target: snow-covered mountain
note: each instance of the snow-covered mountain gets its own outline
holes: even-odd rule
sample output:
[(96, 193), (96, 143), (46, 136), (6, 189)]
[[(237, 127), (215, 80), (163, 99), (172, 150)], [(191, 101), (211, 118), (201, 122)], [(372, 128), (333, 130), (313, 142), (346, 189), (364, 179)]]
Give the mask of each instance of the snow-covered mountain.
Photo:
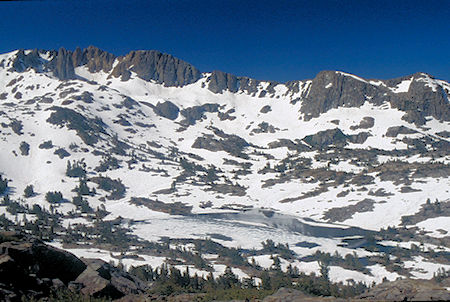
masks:
[[(411, 231), (414, 235), (407, 241), (380, 240), (378, 245), (387, 248), (421, 246), (423, 253), (402, 264), (403, 271), (393, 271), (377, 263), (369, 265), (370, 273), (352, 272), (338, 266), (332, 268), (330, 276), (336, 280), (352, 278), (367, 281), (380, 281), (383, 276), (393, 279), (400, 275), (430, 277), (440, 266), (450, 270), (448, 259), (450, 222), (450, 84), (422, 72), (392, 80), (371, 80), (338, 71), (322, 71), (312, 80), (277, 83), (236, 76), (218, 71), (203, 73), (189, 63), (156, 51), (134, 51), (123, 57), (117, 57), (94, 47), (84, 49), (51, 51), (21, 50), (0, 55), (0, 173), (9, 180), (5, 193), (12, 199), (22, 198), (26, 187), (32, 185), (35, 193), (20, 202), (50, 208), (46, 192), (62, 192), (64, 202), (55, 202), (66, 226), (79, 224), (92, 225), (92, 218), (73, 201), (81, 188), (79, 176), (86, 176), (88, 192), (81, 197), (92, 207), (106, 210), (105, 220), (122, 219), (131, 226), (131, 232), (140, 238), (156, 241), (162, 238), (211, 238), (225, 246), (247, 249), (259, 248), (266, 239), (288, 244), (299, 258), (295, 260), (283, 260), (283, 266), (294, 265), (305, 271), (314, 271), (319, 266), (301, 259), (318, 251), (344, 254), (356, 252), (359, 257), (376, 257), (381, 251), (370, 251), (347, 241), (391, 227)], [(427, 258), (426, 250), (443, 252), (445, 261)], [(0, 205), (0, 212), (13, 221), (22, 220)], [(267, 255), (257, 255), (257, 260), (263, 267), (269, 260)], [(25, 214), (25, 220), (37, 219), (31, 214)], [(218, 269), (225, 267), (217, 261)]]

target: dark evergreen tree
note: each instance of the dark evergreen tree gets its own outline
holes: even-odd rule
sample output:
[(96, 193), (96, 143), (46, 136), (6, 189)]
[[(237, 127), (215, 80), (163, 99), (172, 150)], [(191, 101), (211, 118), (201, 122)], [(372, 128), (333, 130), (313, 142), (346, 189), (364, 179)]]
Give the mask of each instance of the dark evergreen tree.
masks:
[(263, 270), (263, 271), (260, 276), (260, 277), (262, 284), (262, 288), (265, 290), (271, 290), (272, 288), (271, 282), (271, 278), (269, 274), (266, 270)]
[(63, 201), (63, 197), (62, 193), (58, 191), (55, 191), (53, 192), (50, 191), (46, 193), (45, 198), (47, 202), (55, 204), (55, 203), (59, 203)]
[(212, 184), (220, 178), (217, 176), (217, 172), (216, 167), (211, 165), (208, 169), (207, 169), (205, 178), (205, 182), (209, 184)]
[(323, 280), (328, 282), (329, 280), (329, 263), (327, 261), (323, 260), (319, 260), (320, 274), (320, 275)]
[(231, 288), (235, 286), (239, 283), (239, 281), (237, 277), (232, 271), (231, 267), (227, 266), (223, 275), (219, 276), (217, 280), (217, 283), (220, 288), (227, 289)]
[(67, 163), (66, 171), (66, 175), (69, 177), (75, 177), (84, 178), (86, 175), (86, 165), (84, 161), (84, 159), (83, 159), (79, 161), (73, 161), (73, 163), (72, 164), (69, 160)]
[(34, 196), (35, 194), (33, 185), (28, 185), (24, 190), (24, 197), (27, 198)]
[(2, 177), (2, 175), (0, 175), (0, 194), (4, 194), (5, 193), (8, 186), (8, 181), (7, 179)]
[(74, 189), (81, 195), (92, 195), (92, 193), (87, 184), (87, 181), (85, 177), (80, 177), (79, 180), (79, 185)]

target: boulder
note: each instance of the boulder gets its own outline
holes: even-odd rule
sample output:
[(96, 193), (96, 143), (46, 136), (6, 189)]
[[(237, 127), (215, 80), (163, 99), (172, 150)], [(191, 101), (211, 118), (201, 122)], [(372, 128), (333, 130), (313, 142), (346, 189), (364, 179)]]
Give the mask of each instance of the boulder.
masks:
[(69, 290), (95, 297), (104, 297), (108, 299), (116, 299), (128, 295), (142, 295), (147, 288), (145, 283), (123, 271), (97, 259), (85, 259), (81, 260), (69, 252), (52, 247), (34, 238), (9, 232), (0, 232), (0, 301), (20, 301), (24, 295), (37, 299), (49, 296), (52, 291), (59, 290)]
[(158, 115), (165, 118), (172, 120), (174, 120), (178, 117), (179, 113), (179, 109), (176, 105), (169, 101), (166, 101), (162, 103), (158, 102), (157, 105), (153, 107), (153, 111)]
[(338, 147), (343, 147), (347, 145), (350, 137), (344, 134), (339, 128), (331, 129), (330, 130), (320, 131), (313, 135), (306, 136), (303, 140), (307, 143), (312, 147), (319, 149), (324, 149), (331, 145)]
[(117, 299), (127, 295), (131, 295), (142, 294), (147, 286), (142, 281), (118, 269), (99, 259), (83, 259), (87, 267), (76, 279), (75, 283), (82, 284), (81, 293), (95, 297), (107, 297), (113, 299)]
[(0, 301), (19, 301), (23, 295), (30, 295), (37, 298), (48, 295), (52, 288), (60, 288), (76, 278), (79, 274), (85, 270), (86, 266), (82, 261), (70, 253), (50, 246), (37, 239), (27, 237), (22, 235), (2, 232), (0, 238)]
[(200, 120), (204, 118), (204, 114), (208, 112), (209, 113), (218, 112), (219, 108), (219, 104), (210, 103), (209, 103), (198, 106), (189, 107), (184, 109), (179, 112), (186, 118), (181, 123), (187, 126), (196, 124), (196, 121)]
[(428, 280), (416, 280), (406, 279), (404, 280), (400, 280), (382, 283), (372, 288), (357, 298), (366, 300), (381, 301), (450, 301), (450, 292), (445, 287)]
[(280, 288), (277, 292), (263, 299), (263, 302), (292, 302), (327, 301), (346, 301), (345, 299), (341, 299), (333, 297), (313, 297), (305, 294), (301, 291), (289, 288)]
[(387, 129), (386, 136), (389, 137), (397, 137), (399, 133), (400, 134), (413, 134), (418, 132), (414, 130), (404, 126), (392, 126)]

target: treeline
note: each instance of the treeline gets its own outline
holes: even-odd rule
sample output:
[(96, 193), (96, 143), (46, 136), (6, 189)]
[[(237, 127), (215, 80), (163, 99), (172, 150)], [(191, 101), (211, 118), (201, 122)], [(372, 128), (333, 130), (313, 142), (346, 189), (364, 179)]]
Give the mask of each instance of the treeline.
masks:
[[(52, 240), (56, 238), (58, 233), (64, 230), (61, 224), (62, 213), (60, 213), (51, 205), (49, 211), (36, 204), (31, 207), (27, 204), (12, 200), (6, 195), (0, 200), (0, 206), (6, 206), (7, 211), (16, 217), (15, 221), (12, 221), (6, 218), (5, 214), (0, 215), (0, 229), (13, 231), (24, 232), (35, 236), (43, 240)], [(34, 215), (36, 219), (30, 220), (27, 219), (27, 215)]]
[(368, 287), (362, 282), (351, 282), (345, 285), (342, 282), (338, 283), (332, 283), (328, 277), (328, 270), (326, 266), (321, 266), (320, 275), (311, 274), (309, 275), (299, 272), (291, 267), (285, 272), (278, 269), (265, 269), (260, 272), (258, 278), (252, 277), (239, 279), (229, 266), (226, 268), (223, 274), (215, 278), (211, 272), (205, 276), (200, 276), (196, 273), (191, 275), (188, 266), (183, 272), (176, 267), (164, 264), (159, 267), (154, 269), (148, 265), (139, 266), (130, 268), (129, 273), (144, 281), (149, 282), (152, 286), (151, 294), (160, 295), (176, 295), (186, 293), (198, 293), (201, 301), (222, 300), (262, 298), (270, 294), (283, 287), (293, 288), (304, 292), (307, 294), (319, 296), (331, 296), (345, 298), (353, 297), (366, 291)]

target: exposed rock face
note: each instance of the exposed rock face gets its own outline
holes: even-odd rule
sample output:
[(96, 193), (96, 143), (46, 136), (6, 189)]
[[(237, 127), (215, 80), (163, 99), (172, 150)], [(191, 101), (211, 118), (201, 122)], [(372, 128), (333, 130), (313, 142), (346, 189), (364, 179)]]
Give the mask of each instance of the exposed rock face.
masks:
[(91, 145), (95, 144), (98, 141), (99, 133), (106, 134), (105, 126), (101, 120), (95, 119), (89, 119), (77, 112), (73, 110), (66, 108), (54, 106), (55, 107), (49, 108), (54, 111), (47, 120), (48, 123), (62, 127), (66, 124), (69, 129), (75, 130), (80, 137), (86, 144)]
[(355, 135), (351, 135), (350, 137), (350, 141), (353, 143), (358, 144), (363, 144), (371, 134), (367, 132), (361, 132)]
[(201, 76), (200, 71), (192, 65), (186, 62), (167, 54), (164, 54), (158, 51), (150, 50), (152, 51), (133, 51), (124, 57), (118, 58), (119, 62), (112, 72), (112, 76), (119, 77), (125, 81), (131, 76), (131, 71), (136, 73), (141, 78), (147, 81), (153, 80), (160, 84), (164, 84), (166, 86), (182, 86), (196, 82)]
[(363, 118), (358, 125), (351, 126), (350, 128), (351, 130), (362, 129), (368, 129), (373, 127), (375, 121), (373, 117), (372, 117), (367, 116)]
[[(366, 96), (372, 96), (377, 94), (377, 88), (374, 86), (356, 79), (334, 71), (321, 71), (312, 82), (308, 96), (303, 101), (301, 110), (305, 115), (305, 120), (308, 120), (314, 117), (318, 117), (322, 113), (326, 112), (332, 108), (343, 107), (359, 107), (363, 105), (366, 100)], [(376, 100), (381, 103), (381, 98)]]
[(252, 133), (257, 133), (255, 134), (264, 133), (275, 133), (280, 128), (276, 128), (272, 125), (266, 122), (260, 122), (262, 123), (258, 124), (258, 127), (253, 129), (251, 132)]
[(105, 297), (111, 299), (120, 298), (129, 294), (143, 294), (146, 288), (144, 283), (125, 272), (108, 264), (101, 260), (86, 259), (82, 261), (71, 253), (50, 246), (37, 239), (10, 232), (0, 232), (0, 301), (20, 301), (23, 295), (36, 298), (47, 297), (53, 289), (71, 289), (95, 297)]
[(269, 105), (265, 105), (267, 106), (263, 106), (260, 110), (261, 111), (259, 112), (264, 114), (269, 112), (272, 111), (271, 107)]
[(196, 121), (200, 120), (204, 117), (204, 113), (209, 112), (209, 113), (218, 112), (219, 106), (218, 104), (203, 104), (205, 105), (189, 107), (182, 110), (181, 111), (181, 116), (182, 114), (185, 118), (182, 122), (183, 124), (190, 125), (194, 125)]
[(32, 239), (27, 239), (18, 235), (10, 233), (2, 233), (0, 236), (3, 242), (0, 245), (0, 287), (6, 286), (12, 292), (6, 296), (0, 289), (0, 300), (5, 301), (17, 299), (20, 300), (20, 296), (33, 291), (38, 294), (44, 295), (48, 294), (50, 287), (45, 280), (59, 280), (66, 284), (75, 278), (86, 269), (86, 266), (81, 260), (69, 253), (49, 246), (38, 240)]
[(1, 258), (8, 258), (25, 270), (29, 267), (33, 267), (34, 272), (38, 277), (57, 278), (66, 283), (71, 280), (75, 279), (86, 267), (84, 263), (72, 254), (47, 245), (38, 240), (33, 240), (26, 242), (18, 242), (16, 241), (4, 242), (0, 244)]
[(209, 84), (208, 89), (214, 93), (221, 93), (226, 90), (230, 91), (231, 92), (237, 92), (239, 88), (238, 81), (237, 77), (231, 74), (220, 71), (213, 71), (210, 76), (209, 79)]
[[(235, 93), (240, 90), (244, 91), (248, 94), (255, 96), (255, 93), (258, 92), (258, 86), (260, 85), (261, 81), (260, 81), (246, 77), (238, 77), (232, 74), (227, 73), (220, 71), (213, 71), (207, 80), (209, 80), (208, 89), (214, 93), (222, 93), (225, 91), (229, 91)], [(264, 97), (268, 93), (275, 93), (274, 87), (279, 83), (274, 82), (270, 82), (266, 90), (262, 90), (258, 97)]]
[(162, 103), (158, 102), (156, 106), (153, 107), (154, 112), (158, 115), (165, 118), (172, 120), (174, 120), (178, 117), (179, 113), (179, 109), (176, 105), (169, 101), (166, 101)]
[(143, 282), (116, 268), (111, 266), (103, 261), (98, 259), (85, 259), (84, 261), (87, 265), (87, 267), (77, 278), (74, 282), (76, 284), (81, 284), (82, 286), (81, 292), (84, 294), (95, 297), (108, 297), (113, 299), (117, 299), (129, 294), (141, 294), (146, 285)]
[(295, 150), (299, 152), (307, 152), (311, 150), (311, 148), (305, 144), (299, 141), (294, 142), (290, 140), (286, 139), (279, 139), (279, 140), (272, 142), (271, 141), (268, 145), (269, 148), (277, 148), (286, 147), (290, 150)]
[(32, 68), (38, 71), (40, 70), (42, 64), (42, 60), (39, 55), (39, 53), (37, 49), (36, 49), (27, 55), (25, 54), (24, 50), (19, 50), (17, 53), (12, 65), (12, 70), (18, 72), (22, 72), (31, 67)]
[(228, 135), (217, 129), (215, 133), (220, 139), (215, 138), (215, 136), (211, 135), (205, 135), (197, 137), (195, 141), (192, 146), (192, 148), (203, 149), (214, 151), (225, 151), (234, 156), (244, 158), (249, 158), (244, 152), (243, 154), (243, 149), (249, 146), (249, 143), (242, 138), (238, 136), (234, 135)]
[(313, 135), (306, 136), (303, 140), (307, 143), (313, 147), (320, 149), (324, 149), (328, 146), (333, 145), (339, 147), (343, 147), (348, 144), (349, 137), (342, 132), (339, 128), (329, 130), (321, 131)]
[(50, 61), (49, 66), (53, 71), (54, 75), (61, 80), (66, 80), (75, 78), (74, 66), (72, 58), (72, 53), (64, 48), (60, 48), (56, 56)]
[[(258, 87), (260, 83), (260, 81), (246, 77), (238, 77), (239, 84), (239, 88), (249, 94), (256, 95), (254, 94), (258, 91)], [(275, 92), (273, 88), (277, 83), (275, 82), (270, 82), (270, 83), (266, 90), (261, 91), (261, 94), (257, 96), (261, 97), (265, 96), (266, 93), (273, 93)]]
[(427, 280), (396, 280), (398, 281), (382, 283), (378, 285), (367, 292), (359, 296), (359, 299), (379, 301), (450, 301), (450, 291), (446, 290), (445, 288)]
[(277, 292), (263, 299), (263, 302), (301, 302), (324, 301), (346, 301), (348, 300), (332, 297), (315, 297), (309, 296), (298, 290), (293, 289), (289, 288), (280, 288)]
[[(428, 78), (433, 79), (429, 75), (418, 73), (411, 76), (385, 81), (378, 81), (378, 85), (374, 85), (368, 81), (354, 76), (334, 71), (321, 71), (312, 82), (311, 87), (307, 96), (303, 100), (301, 111), (305, 116), (305, 120), (309, 120), (331, 109), (341, 107), (360, 107), (367, 101), (375, 105), (380, 105), (388, 101), (392, 107), (406, 112), (404, 118), (406, 121), (420, 125), (425, 124), (425, 116), (432, 116), (440, 120), (450, 120), (450, 104), (448, 103), (447, 96), (442, 87), (438, 87), (434, 88), (427, 85), (424, 79)], [(404, 81), (411, 81), (406, 92), (393, 92), (392, 87)]]
[(404, 126), (394, 126), (389, 128), (388, 127), (386, 134), (387, 137), (397, 137), (399, 133), (400, 134), (411, 134), (416, 133), (418, 132), (414, 130), (406, 127)]
[(327, 211), (324, 215), (324, 219), (331, 221), (336, 222), (336, 221), (341, 222), (352, 217), (356, 213), (368, 212), (373, 210), (374, 206), (374, 201), (369, 199), (365, 199), (355, 204), (338, 208), (332, 208)]
[[(35, 50), (26, 56), (23, 50), (19, 51), (14, 61), (13, 66), (14, 71), (22, 72), (30, 67), (40, 71), (46, 69), (52, 71), (55, 76), (61, 80), (76, 79), (74, 67), (86, 66), (90, 72), (96, 72), (103, 71), (107, 73), (111, 72), (111, 76), (120, 77), (125, 81), (129, 79), (131, 72), (135, 72), (139, 77), (147, 81), (153, 80), (160, 84), (167, 86), (182, 86), (196, 82), (201, 76), (201, 72), (192, 65), (173, 56), (156, 51), (132, 51), (126, 56), (117, 58), (114, 55), (92, 46), (87, 47), (89, 48), (83, 49), (77, 48), (74, 52), (61, 48), (57, 52), (53, 51), (49, 52), (51, 59), (46, 65)], [(112, 69), (114, 63), (116, 59), (120, 60), (116, 67)]]
[(450, 138), (450, 132), (448, 131), (442, 131), (437, 133), (435, 133), (439, 136), (445, 138)]
[(342, 132), (339, 128), (331, 129), (330, 130), (320, 131), (315, 134), (307, 136), (302, 140), (307, 143), (312, 147), (316, 149), (323, 150), (331, 146), (340, 147), (345, 147), (348, 143), (363, 144), (371, 134), (367, 132), (361, 132), (357, 134), (351, 135), (347, 135)]
[[(395, 94), (391, 98), (391, 104), (393, 108), (397, 108), (408, 113), (418, 113), (419, 117), (432, 116), (439, 120), (450, 121), (450, 105), (445, 92), (442, 87), (436, 87), (436, 91), (433, 91), (433, 88), (428, 86), (425, 82), (414, 80), (410, 84), (408, 92)], [(412, 75), (413, 79), (418, 79), (426, 77), (432, 78), (431, 76), (420, 73)], [(422, 124), (422, 120), (414, 121), (416, 120), (406, 121), (418, 124)]]
[(112, 54), (111, 54), (92, 46), (90, 46), (82, 51), (79, 47), (73, 52), (60, 47), (59, 52), (50, 52), (50, 54), (53, 58), (45, 67), (52, 71), (55, 76), (62, 80), (72, 79), (76, 78), (74, 68), (86, 65), (90, 72), (97, 72), (101, 71), (108, 72), (112, 69), (112, 66), (116, 57)]
[(89, 47), (83, 50), (76, 48), (72, 55), (72, 59), (74, 67), (86, 65), (90, 72), (100, 72), (98, 71), (110, 72), (113, 64), (116, 58), (113, 54), (111, 54), (93, 46), (89, 46)]

